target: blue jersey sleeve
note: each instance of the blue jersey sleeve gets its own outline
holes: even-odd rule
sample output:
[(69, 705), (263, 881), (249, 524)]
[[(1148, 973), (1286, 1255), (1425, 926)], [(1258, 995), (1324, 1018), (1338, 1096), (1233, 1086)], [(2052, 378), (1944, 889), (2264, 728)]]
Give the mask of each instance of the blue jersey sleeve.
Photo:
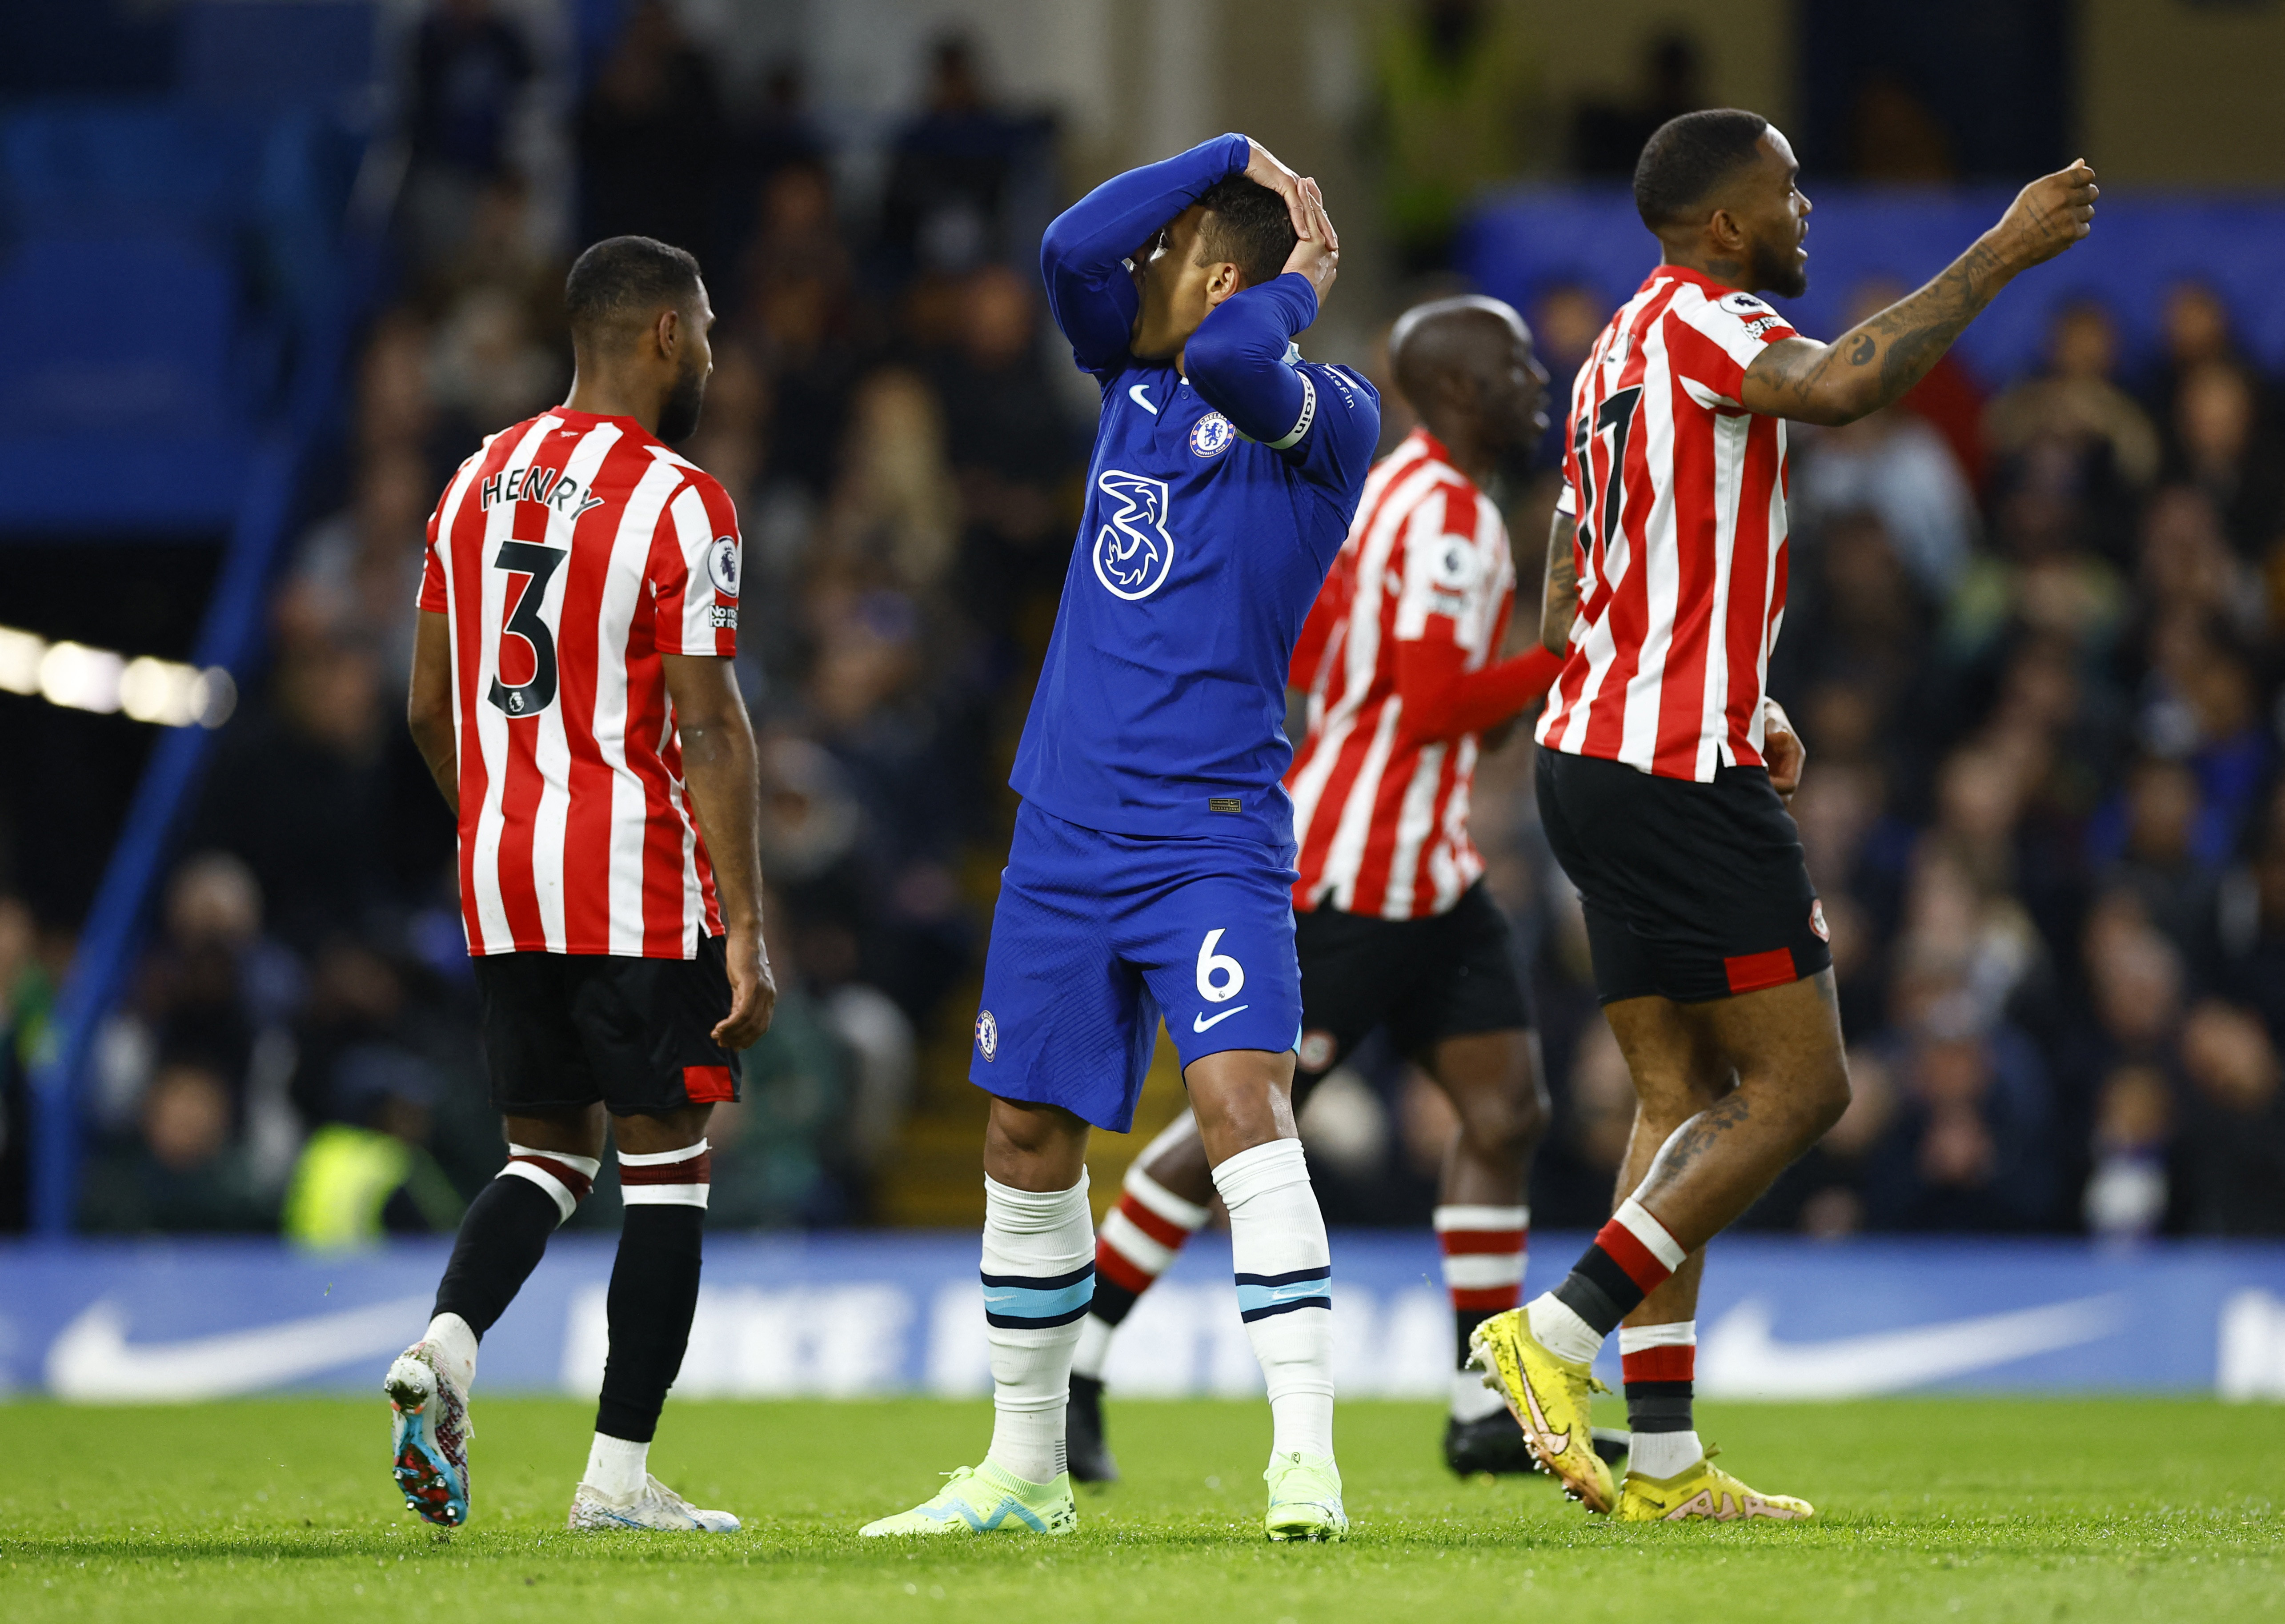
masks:
[(1292, 271), (1233, 296), (1212, 311), (1185, 348), (1187, 374), (1199, 394), (1246, 436), (1277, 451), (1307, 479), (1340, 490), (1358, 489), (1378, 439), (1378, 397), (1370, 384), (1351, 371), (1298, 361), (1292, 353), (1292, 336), (1314, 323), (1318, 307), (1315, 289), (1305, 277)]
[(1225, 177), (1243, 171), (1250, 159), (1251, 143), (1244, 135), (1229, 133), (1167, 160), (1127, 172), (1098, 186), (1052, 222), (1041, 241), (1041, 270), (1050, 310), (1073, 349), (1080, 368), (1098, 373), (1111, 370), (1126, 355), (1139, 300), (1125, 262), (1158, 230)]

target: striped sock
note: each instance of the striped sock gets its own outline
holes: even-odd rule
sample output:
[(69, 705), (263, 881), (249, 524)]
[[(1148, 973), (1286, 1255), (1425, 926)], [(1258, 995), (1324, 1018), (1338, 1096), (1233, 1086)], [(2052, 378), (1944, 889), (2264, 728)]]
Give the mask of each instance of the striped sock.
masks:
[(1604, 1227), (1559, 1287), (1533, 1300), (1528, 1311), (1532, 1336), (1557, 1355), (1578, 1362), (1590, 1362), (1606, 1336), (1684, 1262), (1686, 1253), (1668, 1230), (1631, 1196)]
[(1693, 1464), (1704, 1454), (1692, 1420), (1695, 1337), (1694, 1320), (1642, 1327), (1622, 1326), (1619, 1333), (1626, 1403), (1632, 1440), (1630, 1469), (1649, 1477), (1667, 1479)]
[(1213, 1173), (1229, 1214), (1240, 1314), (1264, 1374), (1273, 1419), (1273, 1455), (1294, 1453), (1331, 1456), (1333, 1388), (1329, 1244), (1300, 1141), (1285, 1138), (1253, 1147), (1224, 1160)]
[(1024, 1192), (985, 1177), (986, 1216), (983, 1236), (981, 1272), (994, 1393), (995, 1425), (986, 1462), (1029, 1483), (1050, 1484), (1066, 1470), (1064, 1425), (1072, 1353), (1092, 1293), (1095, 1267), (1089, 1252), (1094, 1236), (1085, 1172), (1069, 1190)]
[(671, 1151), (641, 1154), (618, 1153), (623, 1203), (625, 1206), (651, 1205), (687, 1205), (706, 1208), (711, 1189), (711, 1146), (703, 1137), (696, 1144)]
[[(1148, 1150), (1125, 1173), (1120, 1199), (1106, 1216), (1096, 1236), (1094, 1296), (1073, 1358), (1073, 1375), (1100, 1380), (1112, 1333), (1206, 1218), (1207, 1209), (1172, 1193), (1142, 1169)], [(1188, 1129), (1187, 1117), (1176, 1128)]]
[(1471, 1334), (1484, 1319), (1518, 1306), (1526, 1264), (1528, 1230), (1528, 1207), (1449, 1204), (1436, 1207), (1432, 1220), (1443, 1256), (1443, 1275), (1454, 1312), (1457, 1349), (1450, 1399), (1451, 1415), (1463, 1421), (1476, 1420), (1502, 1408), (1501, 1398), (1468, 1369)]

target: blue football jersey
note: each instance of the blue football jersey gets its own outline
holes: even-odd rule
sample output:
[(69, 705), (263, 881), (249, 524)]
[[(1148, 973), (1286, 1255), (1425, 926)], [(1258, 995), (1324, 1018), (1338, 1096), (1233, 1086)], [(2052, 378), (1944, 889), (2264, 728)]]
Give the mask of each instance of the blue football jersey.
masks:
[(1041, 256), (1052, 308), (1081, 365), (1101, 380), (1103, 404), (1080, 523), (1051, 641), (1010, 779), (1018, 794), (1059, 819), (1130, 836), (1229, 836), (1284, 846), (1292, 841), (1292, 807), (1280, 781), (1292, 754), (1283, 727), (1288, 664), (1302, 624), (1347, 535), (1378, 435), (1378, 396), (1350, 369), (1301, 361), (1290, 341), (1317, 313), (1314, 287), (1297, 273), (1238, 293), (1212, 311), (1184, 350), (1188, 371), (1134, 357), (1126, 346), (1139, 299), (1124, 259), (1215, 182), (1245, 167), (1246, 138), (1229, 136), (1099, 187), (1049, 228)]

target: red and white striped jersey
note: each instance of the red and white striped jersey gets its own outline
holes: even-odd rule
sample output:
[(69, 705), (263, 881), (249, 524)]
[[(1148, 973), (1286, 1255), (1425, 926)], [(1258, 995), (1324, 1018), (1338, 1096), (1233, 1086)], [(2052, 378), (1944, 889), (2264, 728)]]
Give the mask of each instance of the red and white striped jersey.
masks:
[(1763, 765), (1762, 705), (1769, 657), (1781, 623), (1786, 586), (1786, 428), (1782, 420), (1749, 413), (1740, 403), (1744, 374), (1764, 347), (1795, 330), (1763, 301), (1675, 265), (1660, 265), (1603, 331), (1574, 384), (1566, 489), (1557, 506), (1574, 519), (1579, 605), (1563, 670), (1536, 731), (1539, 742), (1560, 751), (1619, 761), (1659, 776), (1709, 782), (1722, 765)]
[[(1484, 673), (1503, 643), (1517, 579), (1504, 523), (1495, 504), (1449, 463), (1447, 451), (1424, 429), (1416, 431), (1369, 474), (1351, 530), (1299, 639), (1293, 677), (1309, 690), (1308, 731), (1286, 776), (1300, 850), (1295, 906), (1306, 912), (1325, 902), (1342, 911), (1396, 920), (1447, 912), (1484, 870), (1466, 823), (1479, 740), (1455, 712), (1467, 673)], [(1446, 677), (1426, 695), (1417, 678), (1408, 695), (1402, 664)], [(1519, 698), (1504, 712), (1476, 720), (1479, 727), (1512, 715), (1527, 700)]]
[(420, 607), (449, 616), (459, 776), (459, 867), (465, 929), (473, 955), (526, 952), (688, 959), (723, 927), (708, 857), (681, 775), (679, 749), (660, 655), (734, 655), (741, 547), (734, 506), (719, 484), (631, 420), (555, 409), (496, 434), (452, 477), (430, 522)]

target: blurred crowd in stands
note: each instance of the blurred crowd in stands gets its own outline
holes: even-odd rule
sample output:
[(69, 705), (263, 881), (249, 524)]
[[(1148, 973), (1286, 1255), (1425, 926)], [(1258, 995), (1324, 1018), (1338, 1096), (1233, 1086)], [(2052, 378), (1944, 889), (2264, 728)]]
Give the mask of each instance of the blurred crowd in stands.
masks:
[[(2163, 351), (2128, 356), (2100, 305), (2069, 310), (2037, 377), (1980, 381), (1948, 360), (1900, 406), (1845, 429), (1794, 435), (1790, 605), (1771, 679), (1811, 749), (1795, 811), (1830, 926), (1857, 1102), (1748, 1221), (1826, 1236), (1860, 1230), (2285, 1234), (2285, 781), (2278, 773), (2285, 590), (2285, 415), (2211, 294), (2185, 284), (2166, 306)], [(770, 945), (782, 993), (775, 1028), (747, 1058), (746, 1102), (715, 1114), (714, 1222), (820, 1226), (883, 1219), (906, 1114), (919, 1092), (962, 1087), (985, 929), (1014, 806), (1003, 784), (1072, 542), (1095, 401), (1043, 318), (1032, 254), (1064, 191), (1052, 122), (997, 105), (963, 42), (941, 41), (872, 197), (853, 200), (789, 65), (737, 114), (665, 5), (644, 0), (569, 113), (579, 242), (632, 230), (698, 251), (720, 319), (704, 422), (686, 451), (725, 482), (742, 514), (747, 581), (739, 669), (762, 744)], [(401, 724), (424, 522), (444, 482), (487, 433), (560, 400), (569, 370), (559, 297), (567, 244), (545, 241), (506, 146), (507, 110), (537, 70), (516, 27), (476, 0), (447, 0), (425, 20), (411, 56), (395, 292), (362, 342), (336, 512), (303, 534), (274, 600), (271, 671), (226, 734), (131, 996), (102, 1036), (83, 1224), (98, 1231), (277, 1229), (316, 1245), (446, 1229), (499, 1159), (454, 890), (452, 828)], [(1628, 1133), (1631, 1088), (1592, 996), (1577, 905), (1537, 833), (1526, 729), (1480, 771), (1475, 834), (1533, 969), (1557, 1114), (1532, 1198), (1542, 1228), (1599, 1222)], [(1331, 1222), (1424, 1221), (1451, 1114), (1422, 1077), (1371, 1048), (1323, 1087), (1303, 1123)], [(1490, 95), (1450, 85), (1431, 5), (1420, 35), (1383, 60), (1386, 239), (1409, 271), (1433, 274), (1464, 182), (1403, 168), (1424, 106), (1449, 90), (1485, 124), (1460, 167), (1500, 161)], [(1584, 109), (1574, 137), (1584, 171), (1694, 96), (1692, 59), (1669, 51), (1638, 108)], [(1550, 370), (1565, 384), (1609, 312), (1592, 294), (1558, 287), (1529, 311)], [(48, 996), (29, 922), (0, 900), (0, 996), (26, 1016)], [(1554, 491), (1545, 462), (1509, 504), (1528, 599)], [(577, 1221), (615, 1222), (608, 1197)]]

